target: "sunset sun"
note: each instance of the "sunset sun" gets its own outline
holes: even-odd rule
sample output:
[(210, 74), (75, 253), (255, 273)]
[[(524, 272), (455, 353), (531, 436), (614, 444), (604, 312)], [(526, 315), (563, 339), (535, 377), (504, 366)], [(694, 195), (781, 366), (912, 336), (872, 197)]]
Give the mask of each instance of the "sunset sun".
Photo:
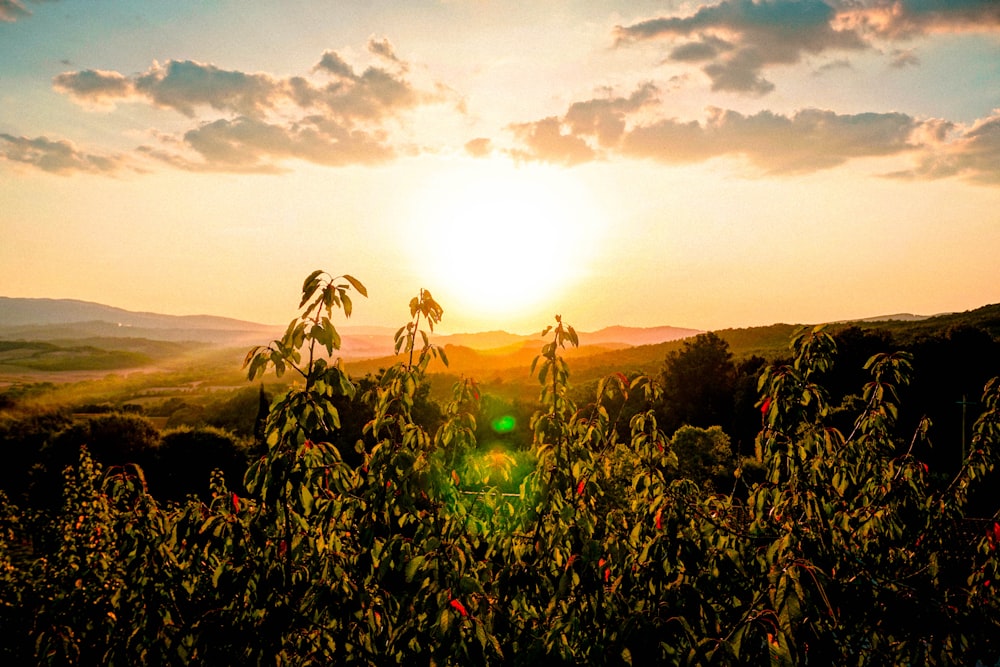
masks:
[(503, 161), (485, 166), (478, 164), (449, 172), (446, 178), (437, 179), (422, 192), (414, 212), (414, 230), (418, 236), (416, 261), (436, 294), (466, 315), (492, 318), (515, 317), (541, 305), (557, 308), (559, 299), (585, 272), (597, 229), (598, 217), (583, 188), (570, 177), (551, 168), (519, 168)]

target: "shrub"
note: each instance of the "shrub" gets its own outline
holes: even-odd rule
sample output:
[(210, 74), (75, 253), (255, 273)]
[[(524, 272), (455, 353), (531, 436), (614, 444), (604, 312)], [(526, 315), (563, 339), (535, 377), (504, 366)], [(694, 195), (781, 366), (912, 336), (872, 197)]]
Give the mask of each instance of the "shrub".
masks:
[[(1000, 657), (1000, 603), (996, 595), (1000, 525), (995, 517), (972, 523), (966, 514), (969, 492), (996, 466), (1000, 431), (1000, 379), (987, 382), (966, 458), (957, 476), (942, 489), (928, 485), (926, 465), (915, 454), (929, 424), (902, 442), (893, 435), (911, 360), (904, 352), (872, 355), (849, 432), (832, 426), (828, 394), (817, 379), (832, 366), (836, 343), (823, 329), (804, 331), (792, 339), (791, 360), (766, 366), (759, 379), (761, 425), (752, 472), (740, 494), (724, 495), (676, 475), (679, 458), (657, 421), (658, 387), (648, 378), (613, 375), (598, 384), (591, 400), (578, 406), (568, 393), (569, 369), (560, 351), (576, 342), (576, 332), (558, 318), (532, 367), (540, 383), (539, 405), (531, 420), (533, 467), (514, 498), (485, 483), (471, 493), (458, 470), (475, 452), (480, 396), (473, 380), (457, 383), (440, 427), (431, 434), (412, 419), (415, 396), (434, 349), (420, 325), (437, 322), (442, 310), (425, 291), (411, 303), (411, 320), (396, 336), (405, 360), (387, 370), (369, 390), (369, 416), (357, 466), (346, 463), (335, 445), (315, 437), (340, 421), (332, 396), (352, 396), (356, 388), (337, 365), (315, 355), (318, 345), (332, 353), (339, 339), (329, 317), (361, 283), (316, 272), (303, 284), (303, 310), (282, 339), (250, 351), (246, 364), (252, 379), (269, 369), (297, 371), (302, 381), (274, 403), (265, 428), (266, 452), (247, 469), (244, 493), (233, 491), (217, 473), (204, 497), (166, 505), (150, 496), (132, 467), (103, 471), (85, 451), (67, 473), (62, 503), (49, 519), (49, 531), (63, 536), (15, 563), (8, 545), (34, 539), (16, 519), (17, 509), (0, 497), (0, 619), (5, 629), (0, 652), (11, 664), (62, 663), (443, 665), (654, 664), (790, 665), (795, 664), (995, 664)], [(630, 413), (624, 438), (619, 407), (640, 397), (647, 409)], [(714, 436), (712, 428), (685, 433), (680, 440)]]

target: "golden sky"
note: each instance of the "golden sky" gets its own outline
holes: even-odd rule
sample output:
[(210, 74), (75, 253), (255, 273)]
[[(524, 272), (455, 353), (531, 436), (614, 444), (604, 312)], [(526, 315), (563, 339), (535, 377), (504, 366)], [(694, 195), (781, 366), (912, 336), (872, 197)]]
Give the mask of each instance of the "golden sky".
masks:
[(444, 306), (444, 331), (541, 330), (556, 313), (582, 331), (613, 324), (711, 329), (783, 322), (810, 323), (904, 312), (924, 314), (964, 310), (1000, 301), (1000, 3), (990, 0), (722, 0), (718, 2), (502, 2), (467, 0), (397, 2), (0, 0), (0, 292), (2, 296), (76, 298), (136, 310), (181, 314), (213, 314), (275, 324), (292, 319), (302, 279), (315, 268), (354, 275), (368, 286), (370, 298), (356, 300), (352, 324), (399, 325), (408, 318), (408, 300), (424, 287)]

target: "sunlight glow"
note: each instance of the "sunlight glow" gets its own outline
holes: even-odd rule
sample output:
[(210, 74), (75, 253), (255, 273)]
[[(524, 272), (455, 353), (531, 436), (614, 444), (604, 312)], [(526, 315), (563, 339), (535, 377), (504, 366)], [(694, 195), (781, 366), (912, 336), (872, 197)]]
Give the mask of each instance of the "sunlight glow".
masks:
[(504, 160), (482, 160), (463, 163), (460, 168), (447, 170), (424, 188), (413, 211), (413, 229), (420, 241), (416, 245), (418, 270), (426, 277), (441, 301), (470, 315), (495, 317), (522, 313), (532, 306), (551, 303), (585, 274), (597, 228), (598, 215), (585, 189), (567, 172), (542, 166), (517, 166)]

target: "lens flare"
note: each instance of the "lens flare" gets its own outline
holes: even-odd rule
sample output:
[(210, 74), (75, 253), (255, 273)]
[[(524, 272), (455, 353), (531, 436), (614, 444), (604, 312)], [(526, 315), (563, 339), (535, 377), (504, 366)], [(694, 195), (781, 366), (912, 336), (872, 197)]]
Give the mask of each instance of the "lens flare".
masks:
[(503, 415), (492, 420), (491, 427), (494, 432), (498, 434), (505, 434), (513, 432), (517, 425), (517, 421), (515, 417), (511, 415)]

